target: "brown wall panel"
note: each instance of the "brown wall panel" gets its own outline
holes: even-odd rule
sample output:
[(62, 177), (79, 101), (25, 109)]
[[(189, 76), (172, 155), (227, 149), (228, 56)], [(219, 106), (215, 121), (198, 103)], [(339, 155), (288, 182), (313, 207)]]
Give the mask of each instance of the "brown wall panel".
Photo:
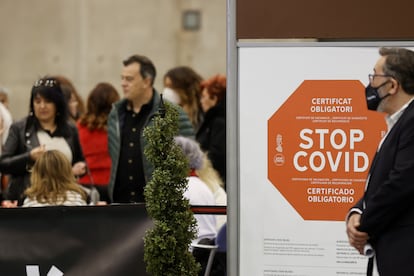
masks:
[(350, 0), (346, 1), (328, 0), (236, 0), (236, 39), (276, 39), (307, 38), (353, 40), (414, 40), (414, 0), (395, 0), (391, 1), (379, 0)]

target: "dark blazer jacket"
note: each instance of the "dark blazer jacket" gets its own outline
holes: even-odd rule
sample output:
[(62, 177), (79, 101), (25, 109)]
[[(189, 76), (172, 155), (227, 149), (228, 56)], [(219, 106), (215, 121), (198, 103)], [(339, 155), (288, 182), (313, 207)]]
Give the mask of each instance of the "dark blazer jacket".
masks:
[(414, 101), (412, 101), (388, 134), (373, 160), (369, 176), (369, 182), (363, 198), (356, 204), (355, 208), (359, 208), (362, 212), (359, 230), (368, 233), (370, 237), (370, 242), (375, 249), (380, 275), (414, 275), (414, 268), (413, 264), (414, 258), (414, 142)]
[[(108, 149), (112, 161), (111, 172), (108, 188), (109, 196), (112, 202), (117, 202), (113, 197), (117, 172), (119, 164), (121, 143), (122, 136), (121, 138), (122, 129), (124, 124), (126, 106), (128, 103), (126, 99), (123, 99), (113, 104), (111, 111), (108, 116)], [(180, 106), (174, 105), (171, 106), (178, 111), (178, 135), (194, 138), (194, 131), (191, 123), (187, 115)], [(152, 126), (154, 122), (155, 115), (159, 112), (161, 98), (159, 93), (154, 88), (153, 94), (151, 110), (145, 123), (145, 127)], [(143, 161), (144, 175), (147, 182), (152, 178), (153, 168), (154, 170), (152, 163), (148, 160), (144, 154), (142, 154)], [(143, 151), (148, 143), (143, 134), (143, 128), (139, 132), (139, 137), (141, 145)]]
[[(9, 187), (6, 195), (6, 199), (13, 200), (18, 200), (20, 205), (24, 198), (23, 193), (30, 183), (30, 170), (34, 162), (30, 157), (30, 151), (34, 148), (39, 146), (39, 142), (36, 134), (37, 132), (37, 128), (29, 116), (12, 124), (10, 128), (8, 137), (4, 146), (2, 154), (0, 158), (0, 171), (6, 174), (10, 174), (9, 183)], [(85, 161), (82, 151), (76, 127), (73, 124), (69, 123), (69, 135), (64, 137), (72, 151), (73, 158), (72, 163), (73, 164), (80, 161)]]

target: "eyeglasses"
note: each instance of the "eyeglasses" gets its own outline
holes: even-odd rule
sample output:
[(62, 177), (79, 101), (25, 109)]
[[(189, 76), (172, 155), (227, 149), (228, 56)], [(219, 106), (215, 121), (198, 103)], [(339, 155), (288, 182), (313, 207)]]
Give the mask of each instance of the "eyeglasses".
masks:
[(46, 86), (47, 87), (53, 87), (57, 85), (57, 84), (56, 80), (52, 79), (41, 79), (37, 80), (34, 84), (34, 87)]
[(371, 82), (373, 81), (375, 77), (392, 77), (391, 75), (383, 74), (369, 74), (368, 77), (370, 82)]

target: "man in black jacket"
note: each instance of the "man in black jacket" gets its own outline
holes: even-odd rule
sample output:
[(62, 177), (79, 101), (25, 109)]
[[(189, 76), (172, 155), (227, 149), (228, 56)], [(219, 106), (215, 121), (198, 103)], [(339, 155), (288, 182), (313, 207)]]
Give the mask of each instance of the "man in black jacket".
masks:
[[(414, 275), (413, 257), (414, 243), (414, 128), (414, 52), (401, 48), (381, 48), (379, 52), (381, 56), (374, 67), (374, 73), (369, 76), (372, 89), (369, 106), (373, 109), (387, 114), (386, 119), (388, 127), (388, 132), (380, 143), (369, 172), (366, 188), (363, 198), (350, 210), (347, 220), (347, 232), (350, 244), (362, 254), (368, 246), (373, 248), (378, 271), (381, 276)], [(368, 276), (371, 272), (372, 257), (369, 263)]]
[[(155, 66), (146, 56), (134, 55), (123, 61), (124, 66), (121, 75), (121, 82), (124, 98), (118, 102), (114, 104), (112, 109), (108, 117), (108, 145), (112, 163), (110, 181), (108, 186), (110, 198), (112, 202), (121, 203), (144, 202), (144, 197), (143, 193), (145, 185), (151, 177), (153, 169), (151, 165), (144, 155), (144, 149), (147, 143), (143, 135), (143, 129), (147, 126), (153, 123), (154, 115), (158, 112), (160, 101), (160, 96), (153, 86), (156, 74)], [(182, 109), (177, 106), (179, 113), (179, 131), (178, 135), (194, 137), (194, 131), (188, 117)]]

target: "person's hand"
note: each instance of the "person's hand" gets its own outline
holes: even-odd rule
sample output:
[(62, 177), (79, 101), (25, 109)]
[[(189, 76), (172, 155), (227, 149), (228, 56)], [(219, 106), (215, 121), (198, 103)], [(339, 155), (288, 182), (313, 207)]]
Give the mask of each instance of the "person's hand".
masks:
[(75, 176), (80, 176), (85, 174), (86, 172), (86, 163), (84, 162), (78, 162), (74, 164), (72, 168), (72, 171)]
[(45, 145), (41, 145), (41, 146), (34, 148), (30, 151), (30, 158), (35, 161), (45, 152), (46, 152), (46, 150)]
[(12, 208), (17, 207), (18, 201), (16, 200), (10, 201), (12, 200), (4, 200), (1, 202), (1, 206), (5, 208)]
[(368, 233), (359, 231), (357, 228), (360, 224), (360, 221), (361, 215), (357, 213), (354, 213), (349, 216), (346, 227), (346, 231), (350, 245), (352, 246), (359, 251), (360, 254), (363, 254), (365, 243), (366, 245), (369, 238)]

